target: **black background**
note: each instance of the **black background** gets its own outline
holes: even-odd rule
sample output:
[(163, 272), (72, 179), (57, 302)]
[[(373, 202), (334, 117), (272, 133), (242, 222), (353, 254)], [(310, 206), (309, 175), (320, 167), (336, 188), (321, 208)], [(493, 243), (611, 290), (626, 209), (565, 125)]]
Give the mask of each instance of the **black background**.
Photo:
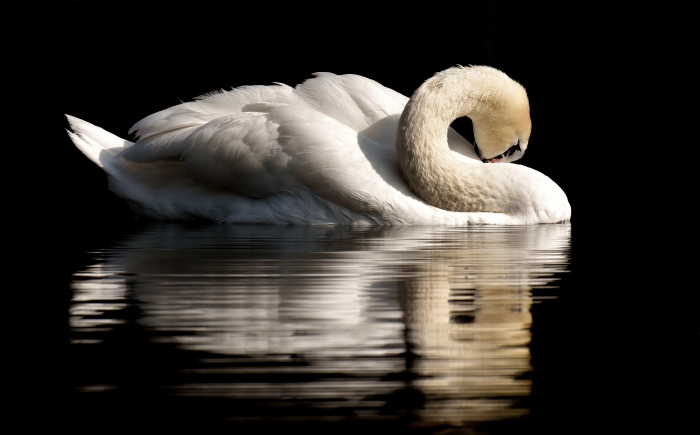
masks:
[[(65, 114), (74, 115), (127, 139), (129, 128), (142, 117), (216, 89), (279, 82), (294, 86), (318, 71), (361, 74), (408, 96), (433, 73), (458, 64), (493, 65), (524, 85), (530, 98), (533, 131), (523, 164), (547, 174), (565, 190), (572, 206), (572, 272), (562, 283), (569, 292), (543, 308), (534, 308), (532, 355), (536, 376), (532, 402), (537, 433), (574, 433), (583, 427), (599, 433), (624, 432), (660, 416), (666, 426), (688, 414), (673, 389), (697, 384), (681, 375), (690, 355), (677, 358), (670, 344), (669, 318), (684, 317), (666, 294), (679, 288), (658, 276), (659, 260), (669, 255), (655, 243), (663, 236), (654, 228), (653, 206), (663, 202), (665, 193), (644, 169), (660, 159), (658, 145), (648, 133), (655, 119), (648, 111), (649, 64), (668, 60), (655, 36), (641, 20), (650, 11), (607, 7), (579, 1), (556, 5), (500, 2), (464, 2), (450, 6), (434, 2), (396, 4), (302, 3), (282, 7), (261, 2), (177, 5), (173, 3), (55, 1), (31, 27), (40, 38), (32, 47), (33, 85), (42, 94), (38, 116), (32, 116), (31, 140), (24, 140), (19, 153), (36, 162), (25, 196), (38, 240), (27, 244), (26, 257), (44, 266), (31, 285), (39, 314), (39, 335), (29, 341), (35, 363), (22, 404), (31, 417), (45, 414), (60, 427), (73, 427), (80, 418), (80, 410), (70, 409), (70, 359), (66, 325), (70, 275), (85, 262), (85, 251), (96, 248), (134, 221), (126, 204), (107, 190), (105, 174), (76, 149), (65, 133)], [(469, 124), (458, 121), (454, 127), (469, 138)]]

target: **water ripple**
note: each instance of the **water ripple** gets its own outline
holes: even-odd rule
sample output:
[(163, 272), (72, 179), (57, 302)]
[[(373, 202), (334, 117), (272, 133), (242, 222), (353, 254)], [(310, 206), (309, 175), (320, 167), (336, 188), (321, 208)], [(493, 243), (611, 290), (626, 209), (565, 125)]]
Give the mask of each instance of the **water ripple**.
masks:
[(145, 350), (160, 359), (168, 358), (166, 369), (154, 377), (149, 364), (133, 369), (130, 381), (109, 383), (117, 366), (107, 364), (76, 377), (76, 391), (94, 396), (120, 390), (155, 391), (162, 397), (233, 399), (238, 405), (224, 412), (228, 421), (269, 420), (399, 420), (411, 426), (462, 426), (477, 422), (515, 418), (528, 413), (526, 399), (531, 392), (529, 348), (532, 304), (540, 302), (536, 290), (554, 288), (557, 275), (566, 271), (570, 249), (569, 224), (520, 227), (431, 228), (427, 227), (356, 229), (339, 227), (187, 226), (154, 223), (95, 254), (95, 263), (74, 274), (70, 321), (72, 344), (88, 357), (115, 348), (132, 359)]

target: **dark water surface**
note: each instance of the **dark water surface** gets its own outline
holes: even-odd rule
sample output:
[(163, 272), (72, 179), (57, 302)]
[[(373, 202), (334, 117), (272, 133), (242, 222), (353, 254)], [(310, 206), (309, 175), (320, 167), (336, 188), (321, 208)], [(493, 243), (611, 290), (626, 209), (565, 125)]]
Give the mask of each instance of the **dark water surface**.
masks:
[(532, 399), (538, 388), (532, 353), (534, 307), (554, 302), (564, 289), (557, 287), (570, 268), (571, 226), (567, 224), (520, 227), (482, 227), (460, 228), (426, 227), (354, 229), (345, 227), (190, 226), (152, 223), (119, 236), (87, 256), (86, 264), (72, 274), (68, 324), (69, 332), (71, 419), (75, 428), (126, 427), (136, 424), (167, 428), (232, 429), (246, 433), (260, 430), (355, 431), (500, 433), (530, 427), (540, 405)]

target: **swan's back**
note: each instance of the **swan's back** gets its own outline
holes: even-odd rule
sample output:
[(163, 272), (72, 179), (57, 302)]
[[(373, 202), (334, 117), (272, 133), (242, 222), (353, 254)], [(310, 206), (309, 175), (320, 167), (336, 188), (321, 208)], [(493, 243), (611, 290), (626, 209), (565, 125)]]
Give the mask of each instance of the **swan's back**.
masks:
[(271, 106), (288, 105), (303, 110), (317, 111), (358, 132), (391, 115), (400, 115), (408, 98), (370, 79), (355, 75), (340, 76), (329, 73), (317, 73), (315, 78), (308, 80), (294, 88), (281, 84), (273, 86), (244, 86), (232, 90), (209, 93), (196, 98), (193, 102), (184, 103), (152, 114), (139, 121), (128, 132), (135, 133), (138, 139), (132, 149), (123, 156), (129, 160), (143, 162), (180, 159), (188, 137), (194, 130), (220, 118), (255, 112), (261, 107), (255, 105), (264, 104)]

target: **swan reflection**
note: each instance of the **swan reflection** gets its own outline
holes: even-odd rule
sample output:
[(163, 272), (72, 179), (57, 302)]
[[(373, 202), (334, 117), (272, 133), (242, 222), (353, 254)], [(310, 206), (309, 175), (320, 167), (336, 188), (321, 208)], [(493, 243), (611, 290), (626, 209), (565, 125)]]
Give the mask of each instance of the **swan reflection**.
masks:
[[(523, 227), (426, 228), (422, 227), (361, 229), (324, 227), (231, 227), (216, 225), (200, 228), (155, 224), (96, 254), (97, 263), (74, 275), (70, 323), (74, 346), (99, 346), (127, 322), (135, 324), (153, 346), (168, 345), (181, 356), (178, 368), (162, 387), (175, 396), (228, 398), (268, 406), (266, 413), (248, 405), (245, 415), (232, 411), (231, 419), (270, 415), (269, 408), (292, 401), (308, 418), (414, 419), (416, 424), (458, 424), (515, 417), (527, 412), (520, 401), (531, 393), (531, 384), (526, 375), (531, 369), (529, 347), (533, 288), (547, 287), (569, 262), (570, 224)], [(120, 313), (132, 305), (138, 308), (136, 319), (127, 320)], [(77, 385), (83, 391), (95, 391), (94, 385)]]

